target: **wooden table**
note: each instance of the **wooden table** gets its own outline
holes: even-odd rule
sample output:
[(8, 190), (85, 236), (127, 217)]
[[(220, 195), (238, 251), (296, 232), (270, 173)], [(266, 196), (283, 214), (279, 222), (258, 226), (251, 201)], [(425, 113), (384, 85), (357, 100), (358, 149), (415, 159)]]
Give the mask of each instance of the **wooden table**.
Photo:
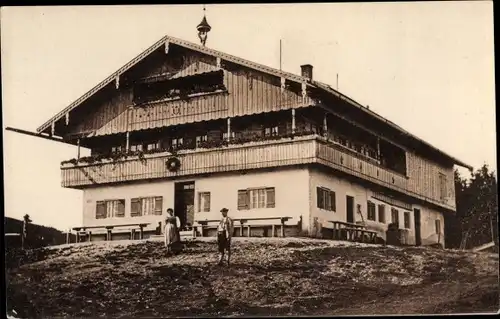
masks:
[[(112, 230), (116, 227), (131, 227), (135, 226), (139, 227), (140, 231), (140, 239), (143, 239), (143, 228), (151, 224), (149, 223), (131, 223), (129, 224), (117, 224), (113, 225), (91, 226), (87, 226), (77, 227), (71, 228), (76, 231), (76, 241), (79, 242), (79, 232), (81, 231), (85, 231), (91, 229), (106, 229), (107, 231), (106, 236), (106, 240), (108, 241), (112, 240)], [(135, 238), (134, 237), (135, 231), (133, 228), (131, 231), (131, 239)], [(90, 242), (91, 240), (91, 232), (89, 231), (88, 241)]]

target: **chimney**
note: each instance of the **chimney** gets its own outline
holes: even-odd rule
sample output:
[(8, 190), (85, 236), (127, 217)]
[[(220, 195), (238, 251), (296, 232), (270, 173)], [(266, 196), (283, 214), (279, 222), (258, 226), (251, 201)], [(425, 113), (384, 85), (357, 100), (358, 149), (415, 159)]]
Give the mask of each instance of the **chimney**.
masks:
[(301, 73), (302, 77), (305, 77), (312, 81), (313, 77), (313, 66), (309, 64), (304, 64), (306, 65), (301, 65)]

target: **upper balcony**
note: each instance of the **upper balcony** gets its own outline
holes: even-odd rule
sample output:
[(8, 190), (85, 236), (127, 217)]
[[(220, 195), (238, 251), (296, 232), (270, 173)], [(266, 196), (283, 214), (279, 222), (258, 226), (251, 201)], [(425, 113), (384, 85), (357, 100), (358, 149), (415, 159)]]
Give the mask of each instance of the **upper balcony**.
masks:
[[(363, 154), (359, 154), (337, 142), (329, 140), (324, 137), (312, 132), (301, 132), (294, 136), (277, 136), (255, 141), (235, 140), (231, 142), (221, 141), (219, 145), (202, 144), (192, 149), (180, 150), (176, 152), (168, 151), (161, 151), (154, 153), (141, 152), (129, 155), (119, 154), (112, 158), (89, 158), (84, 162), (71, 161), (63, 162), (61, 167), (62, 177), (62, 186), (72, 188), (82, 188), (105, 184), (162, 178), (168, 178), (254, 169), (281, 167), (317, 163), (354, 176), (364, 180), (414, 197), (433, 202), (438, 205), (450, 208), (447, 204), (421, 194), (414, 193), (408, 177), (382, 166)], [(169, 170), (167, 166), (168, 158), (178, 157), (180, 165), (178, 170)]]

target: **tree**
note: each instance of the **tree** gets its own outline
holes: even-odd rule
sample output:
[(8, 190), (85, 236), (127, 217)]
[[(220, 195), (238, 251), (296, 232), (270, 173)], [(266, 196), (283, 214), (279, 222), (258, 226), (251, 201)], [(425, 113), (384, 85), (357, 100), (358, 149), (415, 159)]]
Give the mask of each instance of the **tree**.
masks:
[(22, 237), (22, 247), (24, 250), (26, 243), (27, 245), (28, 231), (28, 224), (32, 222), (29, 215), (27, 213), (23, 218), (23, 229), (21, 237)]
[(486, 164), (472, 174), (470, 179), (468, 180), (460, 176), (459, 172), (455, 170), (455, 180), (456, 202), (457, 209), (455, 217), (449, 217), (446, 225), (448, 230), (447, 234), (447, 247), (454, 248), (458, 248), (462, 240), (467, 237), (466, 248), (471, 248), (489, 242), (494, 238), (498, 245), (498, 205), (497, 180), (494, 172), (490, 171)]

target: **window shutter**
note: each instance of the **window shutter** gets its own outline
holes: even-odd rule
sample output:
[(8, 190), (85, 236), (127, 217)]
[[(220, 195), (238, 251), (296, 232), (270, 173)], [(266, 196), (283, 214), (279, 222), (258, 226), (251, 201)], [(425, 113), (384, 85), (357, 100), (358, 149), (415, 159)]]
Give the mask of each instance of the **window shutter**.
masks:
[(381, 204), (378, 207), (378, 221), (382, 223), (385, 223), (385, 206)]
[(131, 199), (131, 217), (141, 216), (141, 200), (138, 198), (133, 198), (135, 199)]
[(201, 212), (202, 210), (202, 194), (204, 193), (198, 192), (198, 212)]
[(116, 217), (124, 217), (125, 215), (125, 200), (118, 200), (117, 203), (117, 208)]
[(323, 192), (321, 188), (319, 187), (317, 187), (317, 207), (320, 208), (325, 208), (323, 204), (324, 203), (323, 198)]
[(330, 199), (331, 205), (331, 210), (335, 212), (336, 210), (336, 195), (334, 191), (330, 191), (330, 193), (331, 201)]
[(154, 214), (157, 215), (162, 215), (163, 207), (163, 197), (155, 197), (154, 208)]
[(97, 202), (96, 203), (96, 219), (102, 219), (106, 218), (106, 203), (103, 201), (99, 201)]
[(266, 191), (267, 202), (266, 205), (267, 208), (274, 208), (275, 206), (275, 189), (274, 187), (272, 188), (267, 188)]
[(238, 210), (244, 210), (248, 209), (249, 204), (248, 191), (246, 190), (239, 190), (238, 193)]
[(210, 210), (210, 192), (205, 192), (207, 193), (203, 193), (204, 197), (204, 204), (203, 211), (205, 212), (209, 212)]

